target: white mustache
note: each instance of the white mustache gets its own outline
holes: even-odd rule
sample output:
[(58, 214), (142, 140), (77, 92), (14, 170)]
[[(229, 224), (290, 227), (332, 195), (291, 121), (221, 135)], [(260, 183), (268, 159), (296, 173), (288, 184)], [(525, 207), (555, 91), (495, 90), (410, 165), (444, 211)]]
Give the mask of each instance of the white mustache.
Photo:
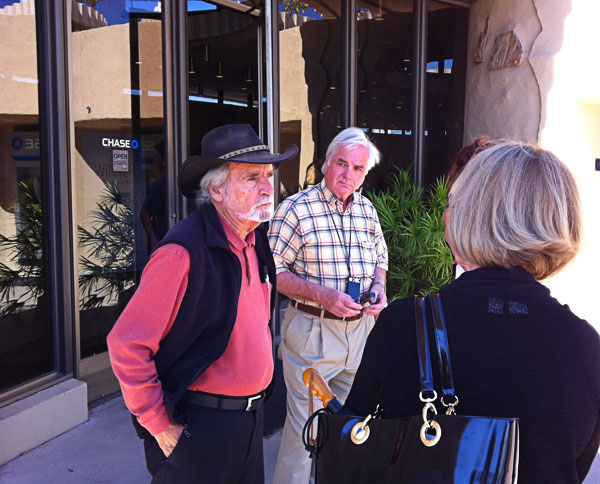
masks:
[(266, 203), (272, 204), (273, 202), (273, 197), (269, 196), (263, 196), (258, 199), (253, 207), (253, 209), (254, 209), (261, 205), (268, 204)]

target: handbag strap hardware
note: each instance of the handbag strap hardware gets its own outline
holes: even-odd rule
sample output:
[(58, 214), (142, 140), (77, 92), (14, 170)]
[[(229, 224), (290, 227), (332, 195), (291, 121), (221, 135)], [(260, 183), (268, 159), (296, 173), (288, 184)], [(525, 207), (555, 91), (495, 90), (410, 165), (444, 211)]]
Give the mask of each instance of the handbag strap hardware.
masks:
[(455, 409), (459, 402), (458, 396), (456, 395), (452, 395), (453, 399), (454, 397), (454, 402), (446, 403), (445, 399), (447, 395), (443, 395), (440, 400), (442, 404), (446, 407), (447, 407), (446, 414), (447, 415), (456, 415), (456, 413)]
[(437, 398), (437, 393), (435, 390), (431, 390), (433, 396), (429, 398), (425, 397), (425, 392), (423, 391), (422, 390), (419, 394), (419, 399), (423, 402), (425, 403), (429, 403), (434, 402)]
[[(420, 437), (423, 444), (428, 447), (432, 447), (436, 445), (439, 441), (441, 437), (442, 431), (439, 423), (435, 420), (430, 421), (431, 425), (428, 425), (426, 422), (421, 428), (420, 433)], [(431, 438), (427, 431), (431, 429), (435, 430), (435, 435)]]
[[(436, 406), (431, 402), (427, 402), (422, 411), (422, 417), (424, 422), (421, 428), (420, 433), (420, 437), (423, 444), (428, 447), (431, 447), (437, 444), (441, 437), (442, 432), (439, 423), (434, 419), (437, 414)], [(431, 419), (428, 418), (428, 411), (432, 411), (435, 417)], [(430, 439), (430, 432), (432, 428), (435, 432), (435, 435)]]
[(365, 420), (354, 425), (351, 431), (350, 436), (353, 443), (359, 445), (365, 442), (368, 438), (370, 434), (370, 429), (368, 425), (367, 426), (368, 421), (372, 418), (372, 415), (368, 415)]
[(383, 409), (378, 403), (375, 410), (372, 414), (371, 414), (366, 417), (362, 422), (359, 422), (353, 426), (350, 436), (353, 442), (358, 445), (364, 443), (370, 435), (370, 430), (367, 424), (371, 419), (382, 419)]
[[(448, 340), (444, 315), (440, 295), (436, 293), (431, 293), (426, 297), (415, 297), (415, 313), (419, 366), (420, 382), (421, 390), (418, 398), (425, 404), (422, 413), (424, 422), (420, 434), (423, 444), (429, 447), (436, 445), (441, 437), (441, 428), (435, 418), (437, 411), (433, 403), (437, 398), (437, 394), (434, 389), (431, 353), (428, 336), (426, 298), (430, 304), (434, 331), (436, 352), (441, 376), (442, 396), (440, 400), (443, 406), (447, 407), (446, 415), (455, 415), (455, 409), (458, 404), (459, 400), (455, 393)], [(429, 420), (428, 415), (430, 411), (434, 413), (433, 417)]]
[(422, 411), (422, 415), (424, 423), (425, 424), (431, 427), (431, 422), (434, 420), (428, 418), (428, 411), (432, 411), (435, 417), (437, 414), (437, 410), (433, 403), (427, 403), (424, 407)]

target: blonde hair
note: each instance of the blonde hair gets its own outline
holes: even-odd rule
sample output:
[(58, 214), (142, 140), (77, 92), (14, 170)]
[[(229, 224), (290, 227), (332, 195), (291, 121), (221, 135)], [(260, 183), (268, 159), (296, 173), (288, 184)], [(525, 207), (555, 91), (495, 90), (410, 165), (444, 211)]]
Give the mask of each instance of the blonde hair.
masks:
[(511, 141), (503, 141), (476, 154), (467, 164), (451, 188), (449, 206), (451, 210), (446, 235), (453, 241), (457, 255), (467, 261), (479, 266), (523, 267), (538, 280), (546, 278), (559, 271), (574, 258), (579, 249), (582, 232), (579, 195), (574, 178), (566, 166), (553, 154), (538, 147)]

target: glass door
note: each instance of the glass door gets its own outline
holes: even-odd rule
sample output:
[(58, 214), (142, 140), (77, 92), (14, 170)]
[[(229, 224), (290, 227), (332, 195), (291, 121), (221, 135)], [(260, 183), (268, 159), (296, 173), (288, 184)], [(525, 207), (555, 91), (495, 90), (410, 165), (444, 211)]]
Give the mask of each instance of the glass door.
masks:
[(0, 1), (0, 32), (2, 32), (3, 48), (0, 54), (0, 192), (0, 393), (16, 387), (54, 370), (54, 335), (51, 328), (46, 293), (46, 270), (44, 246), (45, 228), (43, 218), (45, 208), (42, 201), (42, 162), (40, 151), (40, 124), (38, 90), (39, 86), (37, 66), (38, 50), (36, 35), (36, 16), (33, 9), (17, 9)]
[(329, 142), (341, 131), (341, 94), (342, 90), (341, 65), (341, 22), (342, 0), (332, 0), (325, 2), (318, 0), (308, 0), (304, 2), (279, 2), (280, 114), (280, 146), (285, 147), (293, 142), (301, 149), (298, 157), (281, 165), (279, 172), (281, 199), (322, 181), (321, 169)]
[(80, 379), (88, 382), (89, 401), (119, 389), (111, 371), (106, 350), (106, 336), (135, 290), (142, 269), (152, 248), (167, 230), (166, 190), (164, 146), (162, 19), (159, 2), (115, 0), (107, 2), (75, 2), (73, 9), (71, 43), (72, 49), (71, 110), (74, 137), (71, 149), (74, 210), (77, 250), (79, 317)]
[(217, 126), (236, 123), (248, 123), (259, 133), (260, 105), (264, 95), (260, 90), (259, 76), (263, 66), (258, 64), (259, 54), (259, 27), (262, 21), (260, 15), (262, 10), (228, 0), (198, 2), (189, 0), (188, 4), (187, 32), (188, 38), (189, 140), (189, 154), (201, 154), (200, 142), (204, 134)]

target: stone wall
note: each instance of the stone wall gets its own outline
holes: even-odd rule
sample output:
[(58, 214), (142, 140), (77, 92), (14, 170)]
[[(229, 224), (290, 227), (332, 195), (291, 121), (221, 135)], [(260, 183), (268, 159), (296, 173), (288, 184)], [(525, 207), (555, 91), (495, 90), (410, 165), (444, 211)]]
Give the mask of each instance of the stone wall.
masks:
[[(597, 20), (600, 16), (600, 3), (596, 0), (477, 0), (473, 5), (470, 16), (465, 116), (465, 143), (480, 134), (487, 134), (494, 138), (511, 138), (536, 143), (553, 152), (569, 166), (577, 181), (583, 205), (585, 239), (580, 253), (572, 264), (559, 274), (545, 282), (558, 300), (569, 305), (574, 312), (591, 323), (600, 331), (600, 316), (596, 309), (600, 260), (597, 254), (600, 243), (600, 172), (594, 169), (595, 159), (600, 157), (600, 66), (595, 60), (595, 53), (600, 50), (600, 38), (597, 34)], [(490, 69), (488, 64), (493, 56), (495, 38), (512, 31), (520, 42), (522, 50), (518, 66)], [(487, 43), (483, 35), (487, 23)], [(514, 64), (513, 59), (509, 55), (507, 64)]]

